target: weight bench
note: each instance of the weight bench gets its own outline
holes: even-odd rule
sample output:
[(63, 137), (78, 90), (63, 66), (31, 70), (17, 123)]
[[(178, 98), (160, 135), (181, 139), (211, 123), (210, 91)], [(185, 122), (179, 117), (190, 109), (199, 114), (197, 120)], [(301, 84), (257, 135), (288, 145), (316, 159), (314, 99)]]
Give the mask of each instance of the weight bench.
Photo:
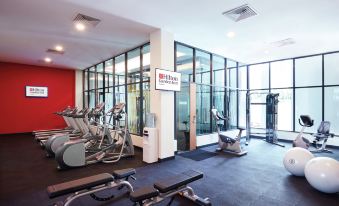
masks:
[(53, 206), (67, 206), (71, 204), (71, 202), (80, 197), (88, 194), (94, 199), (98, 201), (106, 201), (114, 198), (114, 195), (104, 198), (96, 196), (94, 193), (104, 190), (118, 187), (118, 190), (120, 190), (124, 187), (127, 187), (129, 192), (133, 192), (133, 187), (128, 181), (129, 178), (136, 179), (132, 176), (136, 173), (135, 169), (129, 168), (130, 169), (116, 170), (112, 174), (104, 173), (75, 180), (54, 185), (48, 186), (47, 190), (49, 198), (53, 198), (68, 194), (72, 194), (67, 197), (65, 201), (53, 204)]
[(190, 170), (180, 174), (158, 181), (154, 183), (153, 187), (147, 186), (134, 191), (134, 192), (130, 193), (130, 200), (137, 204), (146, 206), (155, 204), (160, 202), (170, 197), (171, 199), (168, 205), (169, 205), (173, 202), (175, 195), (179, 194), (186, 198), (187, 198), (200, 205), (210, 206), (211, 204), (208, 198), (203, 199), (196, 195), (191, 187), (186, 185), (190, 183), (203, 178), (203, 173), (194, 170)]

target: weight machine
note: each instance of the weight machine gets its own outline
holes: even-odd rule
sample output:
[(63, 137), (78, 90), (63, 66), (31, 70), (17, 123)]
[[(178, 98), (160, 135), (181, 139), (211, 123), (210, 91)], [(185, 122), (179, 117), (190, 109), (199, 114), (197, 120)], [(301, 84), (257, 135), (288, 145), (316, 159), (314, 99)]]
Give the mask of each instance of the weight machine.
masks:
[[(246, 95), (246, 144), (248, 144), (250, 137), (251, 134), (265, 134), (265, 139), (263, 140), (269, 143), (284, 147), (285, 145), (279, 143), (278, 140), (276, 130), (277, 130), (278, 116), (278, 104), (279, 100), (278, 99), (279, 93), (264, 93), (252, 92), (254, 93), (247, 92)], [(266, 132), (264, 133), (251, 133), (251, 120), (250, 109), (251, 105), (264, 105), (266, 108)], [(251, 95), (266, 95), (266, 102), (251, 102)]]

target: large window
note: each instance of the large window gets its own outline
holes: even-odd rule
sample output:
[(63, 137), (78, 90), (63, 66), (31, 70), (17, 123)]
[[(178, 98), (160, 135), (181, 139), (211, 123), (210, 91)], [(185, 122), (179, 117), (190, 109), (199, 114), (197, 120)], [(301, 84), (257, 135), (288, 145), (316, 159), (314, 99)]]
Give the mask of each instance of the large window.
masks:
[(273, 62), (270, 64), (271, 76), (271, 88), (280, 88), (293, 87), (293, 61), (291, 60), (284, 60), (286, 61), (281, 61)]
[(269, 64), (265, 63), (267, 64), (261, 64), (253, 65), (249, 67), (249, 89), (253, 90), (258, 89), (268, 89), (269, 87)]
[(302, 115), (310, 115), (311, 118), (314, 119), (314, 127), (315, 128), (311, 127), (305, 129), (306, 132), (316, 132), (316, 129), (322, 120), (322, 92), (321, 88), (299, 88), (295, 90), (295, 109), (296, 113), (295, 118), (295, 127), (296, 131), (300, 131), (301, 127), (298, 122), (298, 118)]
[(150, 54), (149, 44), (145, 44), (127, 52), (95, 65), (85, 70), (83, 75), (84, 79), (84, 103), (85, 107), (93, 108), (96, 105), (102, 102), (105, 102), (105, 112), (112, 108), (116, 104), (122, 102), (126, 104), (126, 108), (125, 109), (128, 115), (128, 126), (131, 133), (134, 134), (141, 135), (143, 130), (146, 113), (149, 112), (149, 88)]
[[(196, 104), (196, 111), (197, 119), (196, 123), (197, 125), (197, 134), (205, 134), (211, 132), (211, 117), (210, 113), (211, 107), (211, 87), (203, 85), (198, 85), (196, 89), (197, 89)], [(210, 78), (211, 74), (211, 54), (197, 50), (196, 49), (195, 62), (195, 82), (208, 85), (211, 84)]]
[(295, 86), (297, 87), (310, 86), (321, 86), (322, 84), (322, 56), (320, 55), (318, 56), (309, 57), (305, 58), (301, 58), (295, 59)]
[(339, 132), (339, 112), (338, 108), (339, 102), (339, 86), (335, 86), (337, 87), (326, 87), (325, 90), (325, 110), (324, 119), (331, 122), (331, 132), (337, 134), (338, 136)]
[(238, 110), (239, 120), (238, 125), (242, 127), (246, 127), (246, 102), (247, 84), (247, 66), (242, 66), (238, 68), (238, 88), (240, 89), (238, 92), (239, 109)]
[(274, 93), (279, 93), (278, 100), (279, 101), (278, 106), (278, 127), (277, 125), (278, 130), (291, 131), (293, 131), (293, 89), (272, 89), (271, 92)]
[(324, 84), (327, 85), (338, 85), (339, 83), (339, 78), (338, 80), (339, 74), (339, 53), (334, 53), (332, 54), (324, 55)]
[(299, 132), (301, 128), (298, 122), (299, 116), (303, 114), (310, 115), (315, 121), (315, 126), (306, 129), (306, 132), (315, 133), (321, 121), (331, 121), (331, 132), (339, 133), (339, 112), (335, 109), (339, 102), (339, 83), (337, 76), (339, 76), (339, 52), (308, 56), (246, 65), (180, 43), (176, 43), (176, 70), (182, 74), (182, 84), (181, 91), (176, 93), (176, 137), (180, 136), (179, 132), (184, 137), (189, 131), (189, 82), (197, 82), (197, 135), (210, 133), (215, 122), (211, 120), (210, 109), (214, 107), (229, 117), (228, 126), (246, 126), (246, 94), (250, 93), (252, 105), (250, 106), (251, 128), (266, 128), (266, 97), (268, 93), (279, 93), (277, 130)]

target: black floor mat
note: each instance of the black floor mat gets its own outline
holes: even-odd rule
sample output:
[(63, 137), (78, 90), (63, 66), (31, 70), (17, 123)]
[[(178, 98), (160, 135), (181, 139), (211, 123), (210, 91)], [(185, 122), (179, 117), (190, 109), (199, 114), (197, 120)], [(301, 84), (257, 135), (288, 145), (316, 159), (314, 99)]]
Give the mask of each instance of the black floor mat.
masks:
[(207, 151), (199, 149), (195, 149), (197, 150), (192, 151), (179, 154), (177, 155), (187, 158), (197, 161), (199, 161), (204, 160), (212, 157), (218, 154), (216, 153)]

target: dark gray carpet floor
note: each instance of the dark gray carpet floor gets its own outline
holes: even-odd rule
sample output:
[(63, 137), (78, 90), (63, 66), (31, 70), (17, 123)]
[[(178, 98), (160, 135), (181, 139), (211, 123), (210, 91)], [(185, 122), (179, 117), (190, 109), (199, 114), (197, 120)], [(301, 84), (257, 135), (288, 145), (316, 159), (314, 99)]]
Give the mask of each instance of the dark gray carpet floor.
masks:
[[(319, 192), (312, 188), (305, 179), (292, 176), (285, 170), (282, 161), (284, 154), (291, 145), (287, 143), (285, 148), (269, 144), (263, 141), (253, 139), (247, 149), (249, 154), (239, 157), (220, 153), (213, 157), (200, 161), (196, 161), (179, 156), (173, 160), (147, 165), (141, 162), (142, 156), (141, 150), (137, 150), (135, 158), (125, 159), (116, 164), (97, 164), (86, 167), (61, 172), (56, 170), (54, 160), (44, 158), (44, 152), (34, 143), (32, 135), (0, 135), (0, 205), (49, 205), (66, 197), (62, 197), (50, 200), (47, 195), (45, 189), (48, 185), (104, 172), (110, 172), (117, 169), (133, 167), (137, 169), (136, 181), (131, 181), (135, 189), (149, 184), (150, 185), (158, 179), (174, 175), (189, 169), (195, 169), (204, 172), (204, 178), (191, 184), (198, 195), (210, 198), (213, 205), (266, 206), (317, 206), (334, 206), (339, 204), (339, 194), (330, 195)], [(82, 197), (72, 205), (134, 205), (126, 197), (119, 200), (99, 203), (88, 197)], [(172, 205), (195, 205), (179, 196)], [(333, 155), (326, 155), (339, 160), (339, 152), (337, 149)], [(216, 146), (202, 148), (207, 151), (214, 151)], [(107, 191), (100, 195), (112, 194)], [(166, 205), (166, 202), (158, 205)]]

